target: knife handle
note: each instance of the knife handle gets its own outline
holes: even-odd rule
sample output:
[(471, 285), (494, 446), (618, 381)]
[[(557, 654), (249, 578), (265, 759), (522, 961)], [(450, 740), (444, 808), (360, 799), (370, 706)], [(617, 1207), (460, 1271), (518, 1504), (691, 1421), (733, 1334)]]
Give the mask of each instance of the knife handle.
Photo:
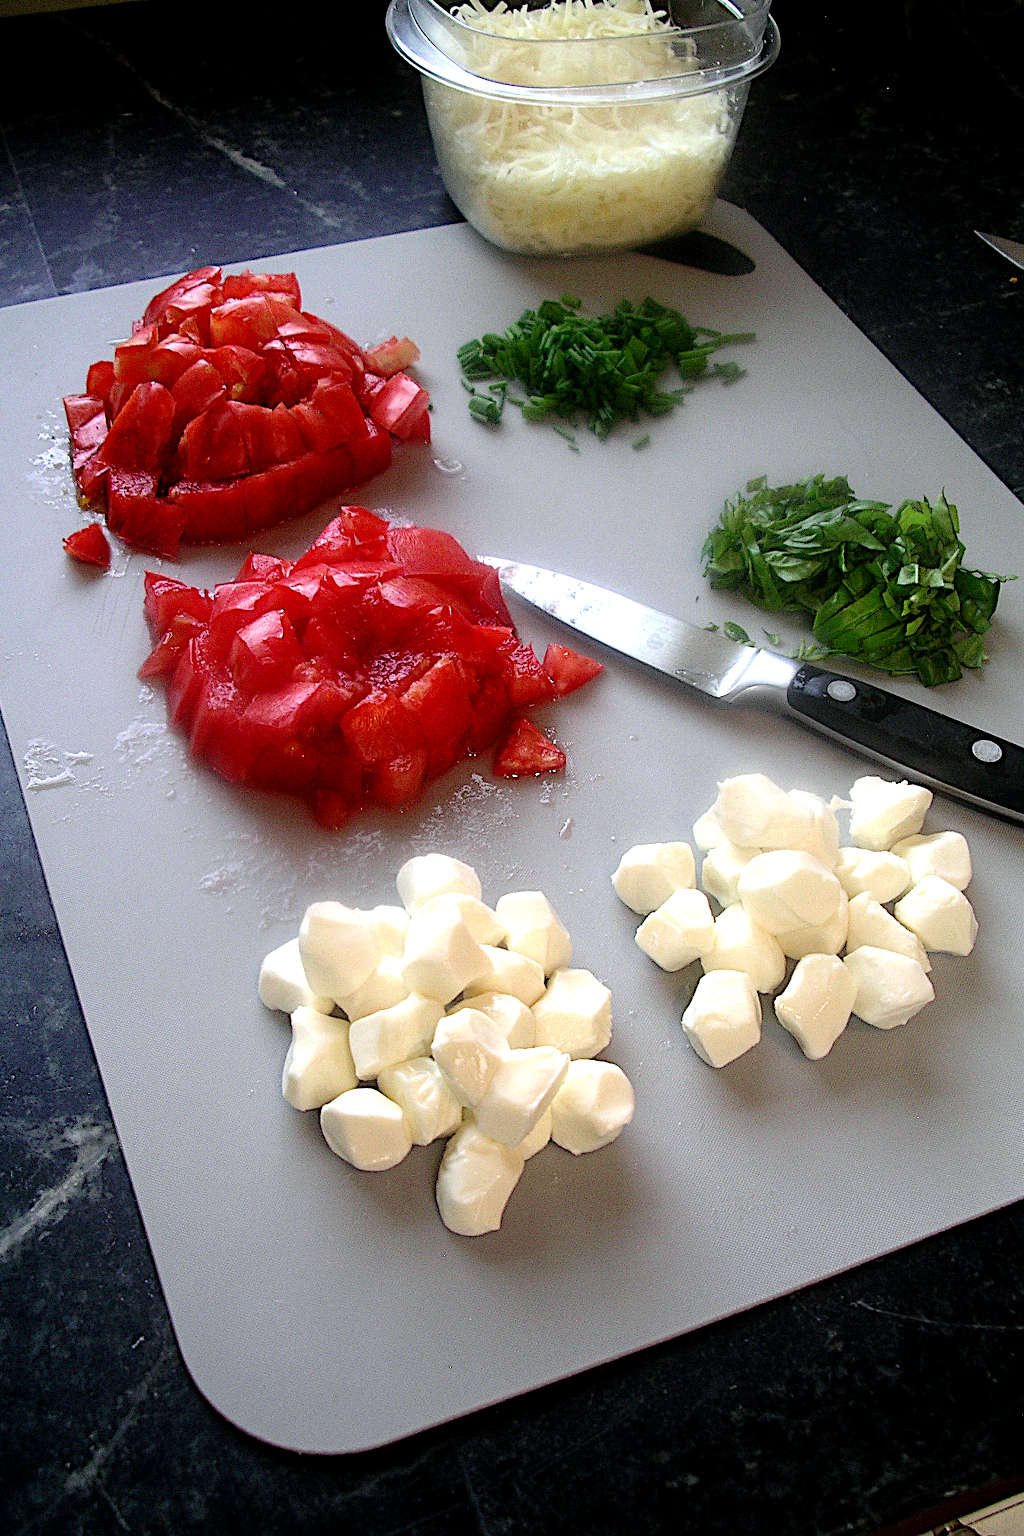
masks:
[(922, 782), (995, 813), (1024, 823), (1024, 748), (862, 681), (803, 663), (787, 689), (787, 705), (794, 714), (827, 735), (857, 744), (866, 754), (890, 766), (907, 771)]

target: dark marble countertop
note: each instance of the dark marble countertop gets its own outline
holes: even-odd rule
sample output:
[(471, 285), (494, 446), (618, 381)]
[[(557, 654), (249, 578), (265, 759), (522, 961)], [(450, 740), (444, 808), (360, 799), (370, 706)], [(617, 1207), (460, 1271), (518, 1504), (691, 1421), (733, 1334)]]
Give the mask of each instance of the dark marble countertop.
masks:
[[(965, 1510), (1024, 1480), (1024, 1207), (1021, 1203), (663, 1346), (380, 1451), (344, 1458), (306, 1458), (271, 1449), (233, 1430), (200, 1396), (182, 1367), (60, 941), (6, 742), (0, 760), (0, 1312), (3, 1529), (13, 1532), (351, 1531), (439, 1536), (674, 1530), (807, 1536), (874, 1532), (938, 1507)], [(187, 269), (456, 221), (434, 163), (416, 78), (393, 57), (383, 33), (383, 0), (371, 0), (369, 37), (325, 46), (320, 8), (300, 3), (259, 19), (141, 1), (0, 19), (0, 304), (9, 305)], [(1024, 121), (1023, 0), (912, 0), (886, 7), (776, 0), (784, 47), (778, 64), (754, 87), (724, 194), (761, 221), (1017, 495), (1024, 497), (1024, 277), (976, 240), (975, 228), (1023, 239), (1020, 123)]]

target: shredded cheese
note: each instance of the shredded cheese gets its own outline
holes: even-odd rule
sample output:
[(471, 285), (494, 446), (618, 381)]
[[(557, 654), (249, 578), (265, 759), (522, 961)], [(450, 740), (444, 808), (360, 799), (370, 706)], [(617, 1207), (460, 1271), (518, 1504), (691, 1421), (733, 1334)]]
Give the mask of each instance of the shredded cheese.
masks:
[[(506, 249), (535, 255), (590, 251), (647, 243), (693, 227), (712, 201), (732, 148), (742, 99), (735, 88), (648, 102), (585, 106), (510, 101), (473, 95), (425, 78), (425, 102), (442, 172), (451, 197), (483, 236)], [(678, 75), (697, 67), (685, 38), (646, 0), (560, 0), (536, 10), (510, 10), (502, 3), (490, 12), (477, 0), (469, 0), (453, 14), (466, 26), (463, 63), (481, 77), (537, 87), (618, 83)]]

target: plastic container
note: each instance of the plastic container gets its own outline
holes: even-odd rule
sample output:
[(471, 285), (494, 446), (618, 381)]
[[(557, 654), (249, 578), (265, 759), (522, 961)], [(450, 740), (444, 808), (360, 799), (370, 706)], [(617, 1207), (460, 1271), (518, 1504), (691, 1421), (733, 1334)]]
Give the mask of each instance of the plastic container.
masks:
[[(420, 72), (431, 136), (447, 192), (470, 224), (491, 243), (512, 252), (534, 255), (569, 255), (633, 248), (683, 234), (698, 224), (713, 201), (731, 156), (752, 80), (775, 62), (780, 39), (766, 0), (675, 0), (655, 11), (643, 0), (530, 0), (517, 8), (492, 0), (446, 5), (438, 0), (391, 0), (385, 24), (396, 51)], [(608, 35), (572, 36), (585, 27)]]

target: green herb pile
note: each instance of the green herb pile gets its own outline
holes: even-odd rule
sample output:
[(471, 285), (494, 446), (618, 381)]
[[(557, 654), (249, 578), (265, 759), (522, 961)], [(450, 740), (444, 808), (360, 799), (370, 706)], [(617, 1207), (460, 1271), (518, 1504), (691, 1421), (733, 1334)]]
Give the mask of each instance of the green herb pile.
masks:
[[(519, 406), (525, 419), (541, 421), (554, 417), (575, 425), (580, 416), (599, 438), (606, 438), (617, 422), (667, 414), (680, 403), (696, 379), (708, 373), (727, 383), (743, 374), (735, 362), (713, 363), (710, 355), (726, 345), (754, 340), (752, 333), (729, 335), (690, 324), (681, 314), (647, 296), (639, 305), (623, 299), (611, 313), (595, 317), (583, 316), (579, 298), (569, 295), (543, 301), (536, 310), (526, 310), (502, 335), (488, 333), (459, 347), (457, 356), (470, 397), (469, 409), (478, 420), (497, 425), (507, 402)], [(685, 382), (677, 388), (662, 388), (663, 375), (673, 363)], [(519, 384), (526, 392), (525, 398), (510, 392), (509, 385)], [(496, 379), (484, 392), (475, 383)]]
[(771, 488), (763, 477), (748, 483), (743, 494), (726, 503), (720, 522), (704, 543), (705, 572), (713, 587), (738, 590), (767, 611), (802, 610), (811, 615), (818, 656), (837, 654), (858, 658), (890, 674), (915, 674), (928, 687), (960, 678), (963, 667), (979, 668), (987, 659), (982, 642), (998, 602), (1002, 578), (964, 567), (957, 508), (940, 496), (937, 501), (905, 500), (893, 511), (886, 503), (857, 499), (844, 477), (829, 479), (819, 474), (801, 483)]

